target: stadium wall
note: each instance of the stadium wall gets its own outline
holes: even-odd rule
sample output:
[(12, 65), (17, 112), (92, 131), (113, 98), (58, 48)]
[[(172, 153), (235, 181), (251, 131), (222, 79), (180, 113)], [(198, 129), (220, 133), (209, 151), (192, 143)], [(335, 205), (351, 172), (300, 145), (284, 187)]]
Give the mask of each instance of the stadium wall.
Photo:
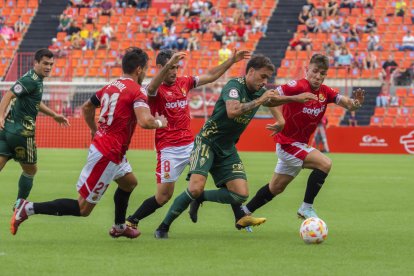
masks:
[[(408, 154), (414, 154), (414, 128), (408, 128), (366, 127), (332, 127), (327, 129), (327, 133), (328, 141), (331, 152), (342, 153), (385, 153)], [(70, 118), (71, 127), (66, 128), (62, 128), (49, 117), (40, 116), (37, 120), (37, 129), (36, 138), (37, 146), (41, 148), (86, 148), (90, 145), (91, 138), (89, 130), (82, 118)], [(242, 136), (237, 146), (240, 151), (275, 151), (274, 143), (269, 131), (265, 130), (265, 125), (274, 122), (270, 119), (254, 119), (250, 124), (245, 132)], [(141, 129), (137, 127), (136, 132), (131, 142), (131, 149), (154, 149), (154, 131)], [(192, 120), (192, 129), (194, 134), (197, 134), (205, 120), (197, 117)]]

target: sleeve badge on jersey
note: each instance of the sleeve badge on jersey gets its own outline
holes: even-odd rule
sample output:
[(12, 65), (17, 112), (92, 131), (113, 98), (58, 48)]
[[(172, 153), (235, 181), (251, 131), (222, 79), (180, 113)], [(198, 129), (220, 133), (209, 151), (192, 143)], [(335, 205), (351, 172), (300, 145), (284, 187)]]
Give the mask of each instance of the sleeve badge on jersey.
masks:
[(295, 87), (297, 84), (298, 83), (294, 80), (289, 81), (287, 84), (289, 87)]
[(23, 90), (23, 89), (22, 85), (18, 84), (16, 84), (13, 88), (13, 89), (16, 94), (20, 94)]
[(229, 92), (229, 97), (233, 98), (237, 98), (239, 97), (239, 93), (237, 89), (231, 89)]

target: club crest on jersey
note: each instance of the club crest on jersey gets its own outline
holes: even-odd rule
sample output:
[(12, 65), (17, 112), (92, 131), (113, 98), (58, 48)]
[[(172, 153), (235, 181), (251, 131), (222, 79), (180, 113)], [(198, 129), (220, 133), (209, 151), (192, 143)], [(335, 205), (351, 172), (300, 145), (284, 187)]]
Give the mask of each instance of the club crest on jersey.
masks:
[(319, 96), (319, 102), (325, 102), (326, 101), (326, 97), (322, 94), (319, 94), (318, 98)]
[(187, 92), (184, 88), (181, 88), (182, 95), (185, 96), (186, 96)]
[(298, 83), (294, 80), (289, 81), (287, 84), (289, 87), (295, 87), (297, 84)]
[(164, 175), (164, 179), (169, 179), (170, 178), (170, 174), (167, 172), (165, 172)]
[(18, 84), (16, 84), (13, 89), (16, 94), (20, 94), (23, 90), (23, 89), (22, 85)]
[(234, 89), (231, 89), (229, 92), (229, 97), (234, 98), (238, 98), (238, 90)]
[(203, 156), (200, 160), (200, 166), (203, 166), (205, 164), (206, 160)]

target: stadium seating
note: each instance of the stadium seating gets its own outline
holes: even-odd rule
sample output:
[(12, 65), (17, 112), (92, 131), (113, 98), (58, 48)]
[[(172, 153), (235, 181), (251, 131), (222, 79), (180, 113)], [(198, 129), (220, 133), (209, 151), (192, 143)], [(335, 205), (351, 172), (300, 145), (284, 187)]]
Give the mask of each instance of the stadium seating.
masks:
[(6, 45), (3, 39), (0, 40), (0, 54), (1, 58), (0, 65), (0, 76), (1, 80), (5, 76), (13, 58), (16, 53), (19, 46), (26, 31), (31, 22), (34, 15), (36, 14), (38, 6), (38, 0), (5, 0), (7, 1), (0, 0), (0, 8), (1, 12), (0, 16), (4, 18), (4, 25), (10, 27), (14, 29), (15, 22), (19, 20), (19, 17), (26, 24), (26, 28), (21, 33), (15, 32), (13, 37), (9, 41)]
[[(373, 8), (353, 8), (351, 15), (348, 9), (340, 9), (339, 13), (343, 19), (347, 19), (352, 25), (356, 23), (360, 27), (364, 26), (366, 18), (371, 14), (373, 14), (378, 24), (377, 33), (380, 38), (380, 45), (384, 48), (380, 51), (373, 51), (377, 58), (379, 66), (385, 61), (390, 53), (392, 53), (396, 62), (401, 66), (410, 67), (414, 61), (414, 53), (407, 51), (397, 51), (400, 45), (403, 37), (408, 29), (414, 30), (411, 18), (414, 14), (414, 1), (406, 1), (407, 5), (407, 11), (404, 17), (392, 16), (395, 12), (395, 1), (387, 0), (375, 0)], [(377, 79), (380, 68), (369, 70), (358, 68), (352, 68), (352, 70), (347, 71), (341, 68), (339, 68), (329, 73), (329, 77), (341, 79), (347, 78), (358, 79)], [(302, 64), (296, 62), (307, 58), (306, 52), (302, 51), (287, 51), (281, 64), (294, 64), (295, 66), (285, 66), (278, 76), (283, 77), (294, 78), (297, 71), (296, 67)], [(357, 53), (367, 52), (367, 42), (368, 34), (360, 33), (360, 43), (352, 42), (347, 42), (346, 46), (354, 58)], [(313, 51), (324, 53), (323, 44), (330, 40), (331, 33), (319, 33), (309, 33), (313, 41)], [(306, 30), (306, 25), (298, 25), (297, 30), (299, 37), (303, 36), (302, 32)], [(324, 4), (328, 2), (327, 0), (321, 1), (314, 0), (315, 7), (321, 2)], [(322, 22), (322, 17), (317, 16), (319, 23)], [(327, 19), (332, 19), (332, 16)]]
[[(96, 23), (96, 29), (100, 30), (105, 24), (109, 22), (115, 33), (115, 39), (110, 41), (110, 46), (108, 50), (87, 51), (73, 50), (69, 53), (70, 64), (73, 69), (71, 73), (73, 77), (80, 78), (87, 76), (90, 77), (108, 77), (119, 73), (118, 67), (109, 65), (114, 63), (118, 54), (128, 47), (135, 46), (148, 49), (148, 42), (152, 39), (153, 34), (139, 33), (138, 28), (141, 20), (146, 16), (150, 18), (157, 16), (159, 22), (163, 22), (168, 9), (158, 9), (150, 7), (147, 11), (143, 10), (140, 11), (134, 8), (115, 8), (115, 15), (111, 17), (100, 16)], [(203, 34), (199, 33), (197, 34), (200, 44), (199, 50), (189, 52), (187, 59), (182, 63), (181, 74), (200, 74), (206, 72), (207, 68), (218, 64), (218, 50), (221, 48), (220, 43), (213, 40), (212, 33), (207, 32)], [(259, 1), (248, 0), (249, 10), (254, 14), (260, 14), (266, 23), (278, 1), (271, 0)], [(245, 42), (239, 41), (231, 43), (228, 48), (235, 48), (254, 50), (261, 36), (261, 33), (249, 33), (249, 41)], [(232, 17), (235, 9), (228, 7), (228, 1), (222, 0), (216, 0), (212, 2), (226, 20), (226, 17)], [(71, 8), (66, 11), (73, 16), (74, 20), (78, 22), (78, 26), (81, 26), (86, 13), (88, 12), (88, 8)], [(173, 17), (176, 27), (176, 33), (180, 33), (185, 27), (187, 17)], [(57, 39), (62, 47), (70, 47), (70, 42), (66, 41), (66, 33), (58, 33)], [(238, 66), (229, 71), (229, 76), (239, 76), (242, 72), (243, 66)], [(153, 67), (148, 71), (147, 76), (151, 77), (157, 72)], [(106, 70), (97, 70), (98, 64), (107, 64)], [(54, 74), (68, 74), (67, 70), (55, 70)], [(155, 59), (156, 53), (149, 50), (146, 52), (151, 53), (153, 62)], [(88, 28), (92, 30), (94, 25), (88, 24)], [(190, 34), (183, 34), (186, 38)], [(225, 21), (224, 26), (228, 25)]]

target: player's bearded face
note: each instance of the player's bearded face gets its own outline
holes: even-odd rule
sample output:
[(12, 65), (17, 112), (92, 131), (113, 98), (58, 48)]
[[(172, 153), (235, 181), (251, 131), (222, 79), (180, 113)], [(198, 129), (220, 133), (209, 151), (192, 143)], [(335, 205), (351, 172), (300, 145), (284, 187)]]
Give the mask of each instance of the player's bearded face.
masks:
[(145, 79), (148, 67), (148, 63), (144, 68), (137, 67), (139, 68), (138, 79), (138, 84), (142, 84), (143, 80)]
[(167, 82), (167, 83), (171, 84), (175, 82), (176, 80), (179, 66), (177, 65), (172, 67), (171, 68), (168, 72), (168, 74), (166, 78)]
[(34, 66), (34, 68), (37, 74), (41, 75), (43, 77), (48, 77), (50, 74), (54, 63), (54, 59), (53, 58), (43, 57), (42, 58), (40, 61), (40, 62), (35, 61)]
[(316, 64), (310, 64), (307, 71), (307, 77), (306, 77), (310, 84), (313, 89), (319, 89), (319, 88), (322, 84), (327, 74), (327, 69), (323, 68), (319, 68)]

